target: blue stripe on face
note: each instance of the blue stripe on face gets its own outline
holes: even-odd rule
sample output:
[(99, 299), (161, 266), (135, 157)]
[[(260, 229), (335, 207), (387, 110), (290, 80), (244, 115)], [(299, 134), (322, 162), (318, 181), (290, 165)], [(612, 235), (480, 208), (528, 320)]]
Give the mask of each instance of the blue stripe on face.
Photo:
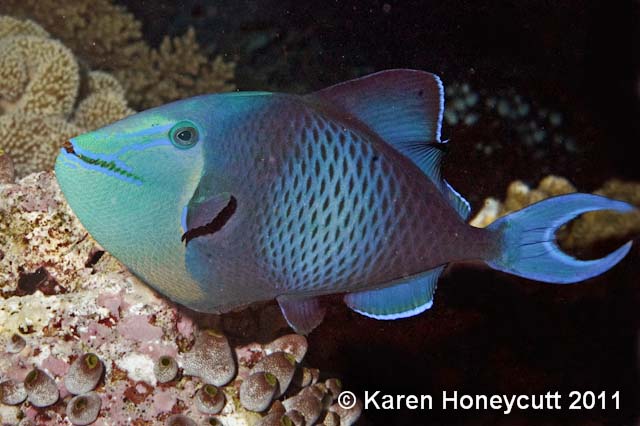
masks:
[[(71, 160), (66, 162), (67, 165), (79, 165), (89, 170), (98, 171), (106, 175), (111, 176), (128, 183), (132, 183), (138, 185), (142, 185), (142, 178), (136, 176), (134, 170), (119, 158), (133, 151), (139, 152), (151, 148), (161, 146), (171, 146), (170, 141), (166, 137), (166, 133), (171, 127), (171, 125), (163, 125), (165, 126), (147, 128), (134, 133), (127, 133), (125, 138), (135, 140), (137, 142), (125, 146), (114, 153), (107, 154), (103, 153), (96, 153), (82, 148), (78, 140), (82, 136), (70, 139), (70, 141), (73, 145), (74, 154), (69, 153), (64, 149), (60, 150), (64, 159)], [(99, 164), (92, 164), (93, 161), (107, 163), (109, 163), (109, 167)]]
[(127, 132), (127, 138), (136, 139), (143, 138), (150, 136), (154, 136), (160, 134), (167, 134), (169, 130), (173, 127), (174, 123), (170, 123), (162, 126), (153, 126), (144, 128), (140, 131), (131, 133)]

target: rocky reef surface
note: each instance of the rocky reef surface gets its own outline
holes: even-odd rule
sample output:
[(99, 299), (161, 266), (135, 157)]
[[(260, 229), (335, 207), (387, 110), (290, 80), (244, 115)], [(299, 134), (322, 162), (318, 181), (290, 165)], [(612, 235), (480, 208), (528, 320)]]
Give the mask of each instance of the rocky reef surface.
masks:
[(360, 415), (359, 404), (351, 410), (342, 410), (334, 401), (342, 388), (341, 382), (303, 364), (308, 342), (303, 336), (283, 334), (286, 327), (275, 305), (259, 307), (224, 316), (203, 315), (182, 309), (159, 296), (139, 281), (95, 242), (80, 225), (61, 195), (53, 173), (44, 172), (29, 175), (16, 183), (0, 184), (0, 422), (4, 425), (65, 425), (74, 424), (117, 425), (195, 424), (252, 425), (306, 424), (351, 425)]

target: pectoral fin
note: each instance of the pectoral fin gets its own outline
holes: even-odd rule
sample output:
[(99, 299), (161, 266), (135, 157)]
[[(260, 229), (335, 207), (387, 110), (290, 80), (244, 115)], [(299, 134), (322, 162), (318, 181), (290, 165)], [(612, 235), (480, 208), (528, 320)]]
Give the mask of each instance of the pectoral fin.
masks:
[(445, 266), (440, 266), (425, 273), (405, 283), (385, 288), (348, 294), (344, 296), (345, 303), (352, 309), (361, 314), (372, 318), (386, 320), (404, 318), (420, 314), (431, 307), (433, 303), (433, 297), (438, 279)]
[(321, 306), (317, 298), (291, 298), (284, 296), (277, 297), (277, 299), (283, 314), (288, 323), (295, 332), (305, 335), (309, 333), (321, 323), (325, 314), (325, 308)]
[(233, 195), (227, 192), (223, 192), (215, 195), (209, 198), (204, 198), (194, 197), (188, 204), (183, 225), (185, 232), (181, 238), (187, 244), (194, 238), (204, 235), (213, 234), (223, 228), (236, 211), (237, 207), (237, 200)]

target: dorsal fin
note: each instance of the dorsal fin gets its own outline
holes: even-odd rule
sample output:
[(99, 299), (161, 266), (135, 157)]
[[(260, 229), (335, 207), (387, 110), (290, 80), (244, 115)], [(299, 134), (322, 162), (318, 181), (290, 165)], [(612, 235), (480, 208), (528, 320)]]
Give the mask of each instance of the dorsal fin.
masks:
[(418, 144), (439, 143), (444, 105), (443, 86), (438, 76), (427, 72), (404, 69), (395, 69), (380, 72), (332, 86), (309, 95), (311, 99), (318, 99), (338, 107), (362, 122), (383, 139), (412, 161), (426, 173), (431, 164), (425, 162), (416, 154), (415, 149)]
[(446, 152), (446, 142), (440, 142), (441, 127), (444, 108), (444, 90), (440, 79), (437, 75), (422, 71), (403, 69), (396, 69), (379, 72), (360, 78), (335, 85), (308, 95), (308, 99), (321, 101), (343, 110), (349, 116), (362, 122), (389, 144), (420, 168), (441, 191), (452, 206), (465, 221), (469, 215), (469, 204), (442, 179), (440, 171), (443, 156)]

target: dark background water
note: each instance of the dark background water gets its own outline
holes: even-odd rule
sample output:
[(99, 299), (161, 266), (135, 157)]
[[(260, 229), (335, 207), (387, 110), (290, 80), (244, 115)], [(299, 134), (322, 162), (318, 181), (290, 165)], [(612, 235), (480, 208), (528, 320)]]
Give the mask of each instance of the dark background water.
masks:
[[(638, 2), (569, 0), (313, 1), (292, 0), (146, 1), (122, 1), (144, 24), (145, 37), (157, 44), (165, 34), (178, 35), (193, 25), (205, 50), (238, 61), (236, 85), (243, 90), (273, 90), (303, 93), (370, 72), (395, 67), (423, 69), (439, 74), (447, 87), (454, 82), (467, 83), (484, 96), (512, 93), (526, 99), (536, 110), (549, 109), (562, 112), (562, 125), (555, 131), (572, 140), (574, 148), (548, 142), (525, 144), (511, 121), (485, 113), (474, 126), (445, 125), (442, 136), (452, 140), (444, 174), (477, 210), (484, 196), (501, 195), (509, 182), (517, 178), (533, 184), (548, 173), (562, 174), (583, 190), (593, 190), (609, 178), (640, 179), (636, 144), (639, 140)], [(371, 321), (349, 311), (335, 298), (326, 322), (311, 335), (310, 364), (343, 378), (346, 387), (363, 396), (364, 390), (403, 394), (433, 394), (436, 402), (442, 390), (479, 394), (495, 393), (526, 394), (560, 390), (566, 408), (570, 391), (621, 392), (621, 410), (562, 411), (520, 412), (506, 417), (498, 411), (480, 412), (428, 411), (366, 412), (360, 424), (517, 425), (621, 425), (634, 423), (640, 407), (638, 365), (639, 295), (637, 275), (640, 253), (636, 247), (615, 270), (581, 285), (567, 287), (537, 284), (487, 270), (465, 267), (452, 268), (441, 280), (433, 309), (415, 318), (392, 322)], [(478, 147), (479, 142), (497, 147), (489, 153)]]

